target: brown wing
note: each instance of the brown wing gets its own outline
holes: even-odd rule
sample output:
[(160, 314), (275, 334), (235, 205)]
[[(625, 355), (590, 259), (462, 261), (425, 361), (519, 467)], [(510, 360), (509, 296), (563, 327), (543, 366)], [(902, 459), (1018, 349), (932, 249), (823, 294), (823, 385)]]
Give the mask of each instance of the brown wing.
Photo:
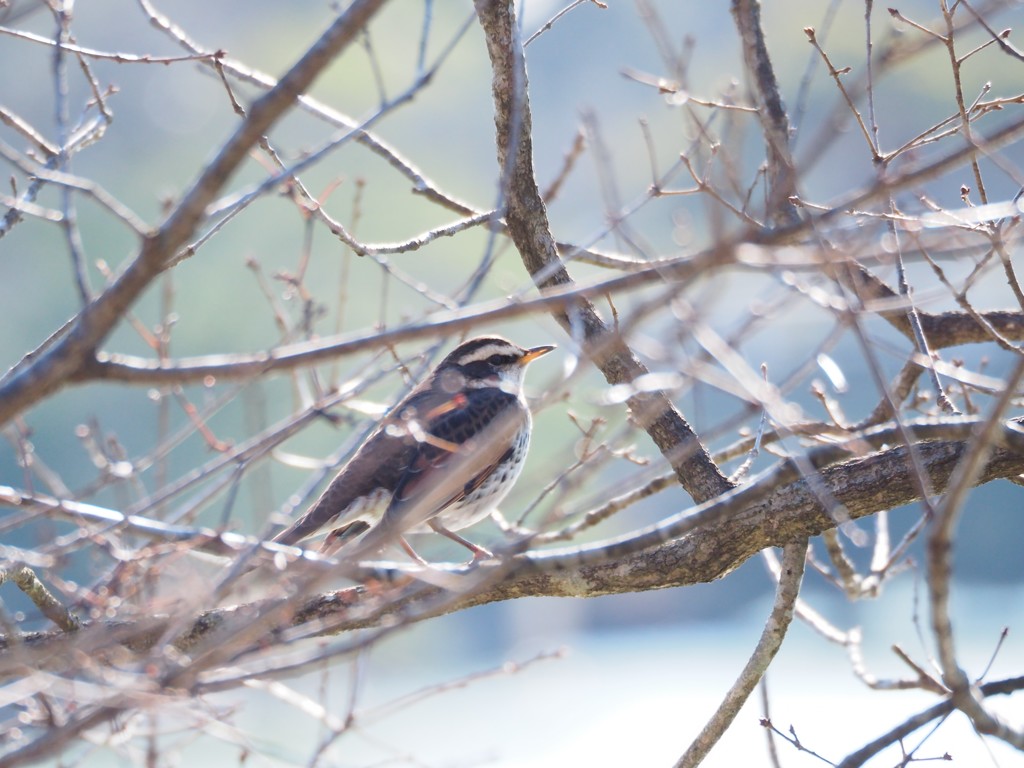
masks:
[(290, 545), (314, 535), (326, 527), (343, 521), (344, 513), (351, 511), (353, 502), (372, 493), (377, 488), (394, 489), (417, 452), (417, 440), (403, 424), (403, 414), (410, 419), (439, 407), (451, 396), (440, 395), (430, 388), (416, 390), (395, 407), (338, 473), (319, 498), (306, 513), (289, 527), (274, 537), (273, 541)]

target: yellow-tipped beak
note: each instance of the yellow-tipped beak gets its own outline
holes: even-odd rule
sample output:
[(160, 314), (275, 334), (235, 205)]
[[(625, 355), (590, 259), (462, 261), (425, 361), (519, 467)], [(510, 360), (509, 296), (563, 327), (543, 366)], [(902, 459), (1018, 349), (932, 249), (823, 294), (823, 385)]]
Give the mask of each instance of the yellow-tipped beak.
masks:
[(528, 350), (524, 356), (520, 359), (519, 364), (524, 366), (536, 359), (548, 353), (556, 348), (554, 345), (542, 345)]

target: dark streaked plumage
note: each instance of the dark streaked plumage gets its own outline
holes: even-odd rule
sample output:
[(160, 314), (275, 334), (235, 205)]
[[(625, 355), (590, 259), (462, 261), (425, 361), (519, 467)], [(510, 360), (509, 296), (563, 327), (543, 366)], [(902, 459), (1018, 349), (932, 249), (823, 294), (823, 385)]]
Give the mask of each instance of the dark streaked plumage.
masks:
[(489, 553), (452, 532), (481, 520), (508, 494), (524, 463), (533, 422), (523, 396), (523, 376), (528, 363), (553, 349), (552, 345), (525, 349), (499, 336), (474, 337), (458, 346), (415, 389), (387, 415), (336, 476), (315, 504), (293, 525), (275, 537), (276, 542), (292, 545), (325, 529), (329, 532), (322, 548), (329, 552), (361, 534), (367, 550), (396, 540), (415, 556), (402, 537), (403, 533), (433, 530), (466, 546), (479, 558)]

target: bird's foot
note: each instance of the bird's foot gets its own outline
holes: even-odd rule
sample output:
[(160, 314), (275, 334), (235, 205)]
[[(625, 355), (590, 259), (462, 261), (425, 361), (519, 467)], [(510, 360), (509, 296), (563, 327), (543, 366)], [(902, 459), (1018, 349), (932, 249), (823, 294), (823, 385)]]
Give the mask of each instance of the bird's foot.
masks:
[(472, 557), (464, 564), (468, 567), (471, 567), (487, 560), (495, 559), (495, 555), (490, 551), (477, 545), (466, 542), (472, 553)]

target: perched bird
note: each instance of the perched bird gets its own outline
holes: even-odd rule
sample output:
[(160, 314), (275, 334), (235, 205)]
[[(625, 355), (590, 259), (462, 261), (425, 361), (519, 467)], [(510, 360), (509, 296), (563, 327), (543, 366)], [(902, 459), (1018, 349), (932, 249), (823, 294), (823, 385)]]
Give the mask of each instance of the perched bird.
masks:
[(499, 336), (482, 336), (461, 343), (403, 400), (393, 408), (339, 472), (320, 497), (299, 520), (274, 538), (275, 542), (291, 545), (325, 530), (329, 531), (320, 551), (329, 553), (362, 534), (360, 549), (369, 552), (396, 541), (416, 560), (423, 562), (404, 539), (404, 533), (434, 531), (470, 549), (475, 560), (492, 554), (453, 532), (482, 520), (503, 500), (515, 482), (524, 464), (532, 429), (532, 417), (524, 398), (523, 383), (526, 365), (555, 348), (549, 345), (525, 349)]

